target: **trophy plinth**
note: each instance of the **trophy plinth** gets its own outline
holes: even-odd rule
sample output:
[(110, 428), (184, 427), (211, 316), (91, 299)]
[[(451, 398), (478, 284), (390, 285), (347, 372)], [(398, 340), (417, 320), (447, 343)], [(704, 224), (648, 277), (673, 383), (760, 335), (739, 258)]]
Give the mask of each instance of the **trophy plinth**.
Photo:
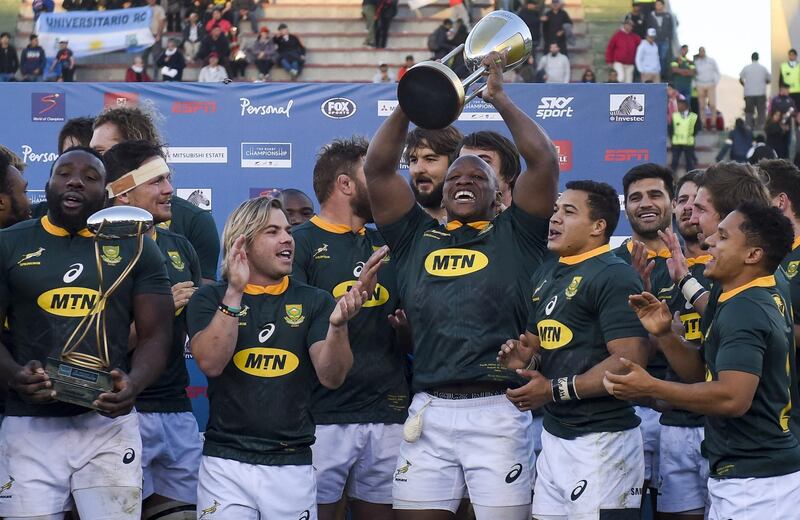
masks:
[(92, 409), (96, 409), (93, 404), (102, 393), (113, 391), (113, 381), (109, 372), (84, 367), (57, 358), (47, 358), (46, 371), (52, 383), (58, 400)]

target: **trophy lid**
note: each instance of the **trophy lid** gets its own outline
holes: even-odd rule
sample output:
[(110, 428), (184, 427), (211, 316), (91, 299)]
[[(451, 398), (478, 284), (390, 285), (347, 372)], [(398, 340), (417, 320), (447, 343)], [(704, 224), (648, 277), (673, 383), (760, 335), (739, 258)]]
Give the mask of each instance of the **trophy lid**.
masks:
[(464, 49), (464, 60), (467, 67), (473, 71), (478, 69), (484, 57), (491, 51), (502, 52), (507, 49), (508, 54), (504, 71), (512, 70), (526, 61), (532, 52), (532, 38), (530, 30), (520, 17), (513, 13), (501, 9), (490, 13), (481, 19), (468, 34)]
[(87, 221), (87, 228), (101, 239), (112, 239), (133, 238), (147, 231), (153, 227), (153, 216), (146, 210), (131, 206), (114, 206), (99, 211), (91, 215)]

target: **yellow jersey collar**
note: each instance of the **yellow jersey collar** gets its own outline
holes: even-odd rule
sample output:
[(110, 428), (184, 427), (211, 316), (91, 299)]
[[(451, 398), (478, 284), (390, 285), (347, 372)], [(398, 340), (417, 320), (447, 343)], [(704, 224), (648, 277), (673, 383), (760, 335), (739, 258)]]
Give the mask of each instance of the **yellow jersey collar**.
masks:
[(793, 251), (799, 247), (800, 247), (800, 235), (797, 236), (799, 237), (796, 237), (792, 245), (792, 251)]
[[(665, 248), (658, 251), (647, 250), (647, 259), (649, 260), (657, 257), (666, 259), (671, 257), (671, 252)], [(630, 254), (632, 254), (633, 244), (633, 240), (629, 239), (626, 244), (627, 249)]]
[(264, 294), (271, 295), (279, 295), (285, 292), (289, 285), (289, 277), (285, 276), (280, 282), (276, 284), (263, 286), (254, 284), (247, 284), (244, 290), (244, 294), (255, 295), (260, 295)]
[[(45, 231), (54, 236), (67, 237), (71, 235), (69, 231), (63, 228), (52, 223), (49, 219), (47, 214), (40, 219), (41, 224)], [(85, 228), (77, 232), (77, 235), (87, 238), (92, 238), (94, 235), (87, 229)]]
[(719, 303), (722, 303), (730, 299), (740, 293), (750, 288), (757, 287), (773, 287), (777, 284), (774, 275), (765, 276), (757, 278), (748, 283), (728, 291), (722, 293), (719, 298)]
[(339, 234), (343, 234), (352, 232), (360, 235), (364, 235), (366, 231), (365, 227), (362, 226), (359, 230), (353, 230), (347, 225), (331, 223), (323, 219), (317, 215), (314, 215), (310, 220), (313, 224), (322, 229), (329, 232)]
[(610, 244), (604, 244), (604, 245), (581, 254), (565, 257), (560, 257), (558, 262), (568, 265), (575, 265), (580, 263), (591, 258), (595, 257), (610, 251)]
[(698, 264), (702, 264), (703, 265), (708, 263), (712, 259), (712, 255), (701, 255), (701, 256), (685, 259), (687, 260), (688, 268)]
[[(465, 224), (473, 229), (480, 230), (484, 230), (490, 223), (490, 221), (476, 221)], [(461, 228), (464, 224), (457, 220), (453, 220), (446, 223), (445, 227), (447, 231), (452, 231)]]

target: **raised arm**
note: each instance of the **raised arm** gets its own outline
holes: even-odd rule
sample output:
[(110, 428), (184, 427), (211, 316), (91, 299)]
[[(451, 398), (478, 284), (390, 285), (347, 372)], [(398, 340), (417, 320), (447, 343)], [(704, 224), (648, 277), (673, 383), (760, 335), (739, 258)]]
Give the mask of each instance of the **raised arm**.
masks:
[(372, 139), (368, 148), (364, 168), (368, 192), (375, 221), (379, 226), (392, 224), (409, 212), (416, 202), (410, 186), (404, 177), (397, 172), (409, 125), (409, 120), (398, 106), (380, 127)]

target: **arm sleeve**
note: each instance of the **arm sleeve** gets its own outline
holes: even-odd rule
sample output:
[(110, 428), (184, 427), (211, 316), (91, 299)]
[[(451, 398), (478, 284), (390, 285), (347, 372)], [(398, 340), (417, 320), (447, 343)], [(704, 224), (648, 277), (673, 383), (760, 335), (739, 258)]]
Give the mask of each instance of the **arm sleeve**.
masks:
[(596, 292), (593, 299), (597, 304), (596, 310), (603, 337), (606, 343), (612, 340), (629, 337), (647, 337), (647, 333), (633, 310), (628, 306), (628, 297), (632, 294), (641, 294), (642, 286), (639, 276), (628, 264), (614, 264), (607, 267), (600, 275), (602, 279), (598, 280)]
[[(512, 223), (518, 244), (523, 250), (527, 258), (541, 260), (546, 252), (547, 238), (549, 226), (549, 220), (529, 214), (524, 211), (512, 202), (511, 206), (504, 213), (508, 213)], [(534, 173), (535, 176), (540, 173)]]
[(315, 290), (316, 295), (315, 310), (308, 332), (307, 339), (307, 344), (309, 347), (317, 342), (325, 340), (329, 326), (329, 318), (335, 307), (335, 302), (332, 296), (321, 290)]
[(526, 303), (528, 315), (526, 329), (533, 334), (538, 336), (538, 330), (536, 316), (536, 312), (541, 301), (542, 300), (533, 301), (534, 298), (533, 293), (539, 285), (541, 278), (540, 274), (544, 270), (540, 267), (534, 274), (531, 279), (526, 296)]
[(133, 294), (154, 294), (171, 295), (171, 286), (167, 271), (164, 257), (153, 240), (149, 237), (145, 237), (141, 256), (132, 273), (133, 279)]
[(414, 204), (409, 212), (394, 223), (384, 226), (379, 226), (379, 230), (390, 249), (394, 255), (403, 255), (408, 252), (416, 240), (420, 231), (432, 228), (436, 226), (436, 220), (429, 216), (418, 204)]
[(308, 244), (303, 235), (299, 233), (295, 233), (295, 248), (292, 273), (292, 278), (300, 282), (308, 284), (308, 276), (307, 269), (309, 257), (309, 249)]
[(760, 308), (752, 301), (739, 297), (736, 301), (732, 301), (725, 305), (716, 318), (719, 323), (725, 323), (724, 327), (719, 328), (722, 335), (715, 362), (717, 372), (727, 370), (745, 372), (761, 377), (769, 332), (763, 324), (768, 323), (768, 319)]
[(191, 228), (187, 232), (187, 237), (195, 249), (200, 260), (200, 264), (203, 278), (217, 280), (217, 268), (220, 252), (220, 242), (215, 223), (212, 216), (209, 212), (204, 211), (197, 213), (193, 220)]
[(186, 318), (187, 331), (189, 338), (200, 332), (208, 326), (216, 312), (221, 299), (218, 292), (218, 287), (214, 285), (207, 285), (202, 287), (192, 296), (187, 307)]

